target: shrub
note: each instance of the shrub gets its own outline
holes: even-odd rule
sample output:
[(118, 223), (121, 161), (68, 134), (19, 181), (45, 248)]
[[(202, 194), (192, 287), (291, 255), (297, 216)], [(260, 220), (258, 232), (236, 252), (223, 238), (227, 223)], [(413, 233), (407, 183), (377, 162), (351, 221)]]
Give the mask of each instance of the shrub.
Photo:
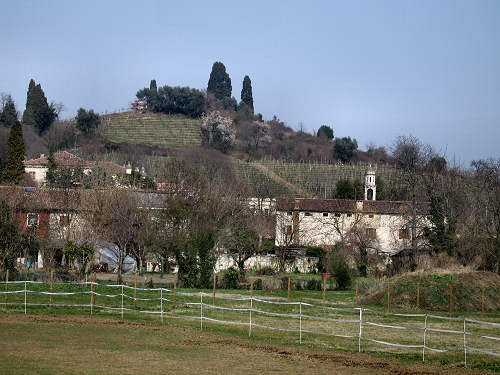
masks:
[(226, 289), (238, 289), (239, 287), (240, 275), (239, 271), (236, 268), (232, 267), (228, 269), (227, 269), (223, 276), (223, 282), (222, 280), (223, 288)]
[(311, 279), (307, 281), (305, 288), (307, 290), (322, 290), (322, 281), (318, 279)]
[(262, 290), (263, 288), (263, 284), (262, 279), (254, 279), (254, 281), (253, 286), (254, 290)]
[(338, 289), (343, 290), (347, 289), (351, 282), (351, 271), (345, 258), (343, 254), (338, 251), (333, 251), (330, 255), (328, 259), (327, 269), (332, 275), (336, 282)]
[(276, 275), (276, 272), (272, 267), (268, 266), (264, 266), (257, 271), (257, 275), (262, 275), (271, 276)]

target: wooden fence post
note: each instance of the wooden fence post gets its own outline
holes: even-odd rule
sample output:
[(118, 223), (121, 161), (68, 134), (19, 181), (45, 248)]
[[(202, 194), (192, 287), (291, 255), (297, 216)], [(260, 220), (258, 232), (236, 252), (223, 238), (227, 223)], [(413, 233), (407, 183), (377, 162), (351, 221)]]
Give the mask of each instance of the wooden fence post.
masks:
[(322, 300), (323, 307), (325, 307), (326, 301), (326, 280), (327, 279), (323, 278), (323, 302)]
[(95, 299), (96, 285), (97, 287), (96, 282), (96, 274), (94, 271), (93, 280), (93, 291), (94, 293), (92, 294), (93, 298), (93, 300), (92, 304), (95, 305)]
[(135, 273), (134, 288), (134, 309), (136, 309), (136, 302), (137, 286), (137, 272)]
[(452, 316), (453, 312), (453, 301), (452, 286), (450, 282), (449, 291), (449, 315)]
[(355, 307), (357, 308), (359, 303), (358, 286), (358, 281), (356, 278), (355, 291)]
[(388, 280), (387, 285), (387, 313), (391, 314), (391, 303), (390, 286), (390, 280)]
[(8, 297), (8, 289), (9, 273), (9, 269), (7, 269), (6, 272), (6, 277), (5, 292), (5, 305), (7, 309)]
[(482, 287), (481, 290), (481, 308), (482, 316), (484, 316), (484, 310), (485, 300), (484, 287)]
[(53, 289), (53, 272), (55, 271), (51, 270), (50, 275), (50, 294), (51, 292), (49, 299), (50, 297), (50, 307), (52, 307), (53, 303), (53, 295), (52, 297)]
[(177, 276), (174, 276), (174, 287), (173, 304), (174, 309), (176, 306), (176, 290), (177, 280)]
[(420, 284), (421, 283), (417, 282), (417, 311), (420, 307)]
[(216, 287), (216, 275), (214, 271), (213, 278), (213, 299), (212, 303), (215, 307), (215, 303)]
[(288, 294), (287, 301), (289, 304), (290, 300), (290, 296), (291, 286), (291, 280), (289, 276), (288, 279)]

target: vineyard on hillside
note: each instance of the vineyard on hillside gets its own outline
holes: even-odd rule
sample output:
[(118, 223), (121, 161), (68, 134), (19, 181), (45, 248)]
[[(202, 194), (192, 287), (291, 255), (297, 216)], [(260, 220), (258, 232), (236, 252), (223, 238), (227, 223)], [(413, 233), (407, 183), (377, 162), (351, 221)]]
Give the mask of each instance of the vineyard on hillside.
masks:
[(107, 115), (103, 115), (101, 118), (104, 136), (112, 142), (121, 143), (126, 143), (143, 144), (155, 146), (176, 147), (187, 147), (198, 146), (201, 144), (200, 131), (200, 120), (191, 118), (181, 115), (172, 115), (149, 113), (144, 114), (135, 112), (124, 112)]

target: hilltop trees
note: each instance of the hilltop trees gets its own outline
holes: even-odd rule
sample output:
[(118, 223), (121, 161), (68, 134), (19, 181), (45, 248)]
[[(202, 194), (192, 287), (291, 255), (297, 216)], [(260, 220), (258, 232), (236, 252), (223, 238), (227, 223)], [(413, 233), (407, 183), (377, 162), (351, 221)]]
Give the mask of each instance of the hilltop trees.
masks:
[(253, 99), (251, 81), (248, 75), (247, 74), (244, 78), (243, 83), (241, 94), (241, 103), (244, 104), (250, 108), (252, 113), (253, 113), (254, 110)]
[(356, 139), (352, 139), (349, 137), (344, 137), (342, 138), (336, 138), (334, 145), (334, 152), (337, 158), (338, 158), (343, 162), (348, 162), (352, 159), (355, 150), (357, 150), (358, 145)]
[(76, 120), (76, 128), (80, 130), (83, 133), (88, 133), (86, 134), (92, 133), (96, 129), (97, 129), (100, 124), (100, 119), (98, 114), (91, 109), (87, 112), (84, 108), (80, 108), (77, 113)]
[(200, 117), (204, 109), (206, 101), (205, 96), (201, 91), (187, 87), (173, 87), (165, 85), (157, 90), (156, 81), (152, 80), (149, 88), (144, 88), (138, 91), (136, 95), (138, 99), (147, 101), (148, 109), (154, 112), (160, 112), (170, 114), (183, 114), (195, 118)]
[(41, 134), (48, 129), (58, 116), (58, 110), (53, 102), (49, 105), (40, 84), (36, 85), (34, 80), (31, 78), (27, 94), (26, 108), (23, 115), (23, 123), (29, 125), (33, 126), (37, 129), (39, 134)]
[(24, 166), (23, 164), (25, 148), (21, 123), (19, 121), (15, 121), (11, 128), (9, 138), (7, 144), (7, 157), (4, 167), (3, 165), (1, 180), (6, 183), (13, 184), (18, 184), (23, 180), (24, 174)]
[(10, 95), (2, 95), (1, 99), (2, 109), (0, 113), (0, 124), (7, 127), (11, 127), (14, 123), (14, 122), (18, 120), (18, 115), (17, 111), (15, 107), (15, 103)]
[(323, 125), (318, 129), (317, 133), (317, 137), (324, 137), (330, 140), (331, 140), (334, 138), (334, 134), (333, 130), (330, 126), (324, 125)]
[(232, 90), (231, 81), (229, 76), (223, 63), (218, 61), (213, 64), (212, 69), (208, 83), (207, 92), (209, 94), (213, 94), (217, 99), (222, 100), (225, 98), (230, 98)]

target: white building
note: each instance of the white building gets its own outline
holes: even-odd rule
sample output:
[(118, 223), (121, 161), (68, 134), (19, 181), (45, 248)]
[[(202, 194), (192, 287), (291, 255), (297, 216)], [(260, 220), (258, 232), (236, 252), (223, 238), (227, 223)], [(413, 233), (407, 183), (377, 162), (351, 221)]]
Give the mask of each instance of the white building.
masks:
[(364, 243), (366, 247), (382, 252), (392, 254), (411, 247), (412, 233), (414, 238), (422, 237), (423, 227), (428, 222), (428, 204), (420, 203), (414, 206), (410, 202), (394, 201), (376, 201), (375, 171), (370, 168), (365, 175), (365, 200), (331, 199), (299, 198), (280, 198), (276, 200), (276, 230), (275, 245), (280, 246), (332, 246), (340, 242), (351, 242)]

